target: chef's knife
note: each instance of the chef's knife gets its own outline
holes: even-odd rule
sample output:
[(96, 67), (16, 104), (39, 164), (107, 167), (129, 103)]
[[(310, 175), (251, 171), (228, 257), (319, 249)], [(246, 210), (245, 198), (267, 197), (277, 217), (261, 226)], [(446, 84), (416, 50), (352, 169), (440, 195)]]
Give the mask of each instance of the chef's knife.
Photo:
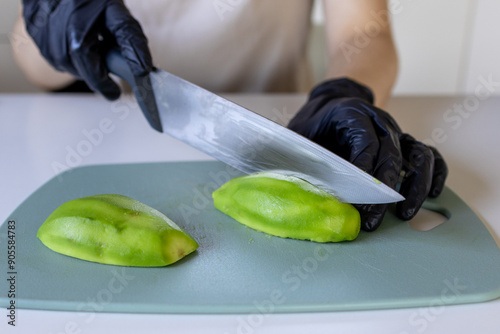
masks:
[(109, 71), (126, 80), (132, 87), (141, 109), (152, 127), (176, 138), (247, 174), (265, 171), (273, 171), (302, 178), (332, 194), (343, 202), (357, 204), (371, 204), (397, 202), (405, 199), (400, 194), (335, 154), (300, 135), (270, 120), (176, 76), (158, 69), (143, 77), (134, 77), (119, 51), (111, 51), (106, 58)]

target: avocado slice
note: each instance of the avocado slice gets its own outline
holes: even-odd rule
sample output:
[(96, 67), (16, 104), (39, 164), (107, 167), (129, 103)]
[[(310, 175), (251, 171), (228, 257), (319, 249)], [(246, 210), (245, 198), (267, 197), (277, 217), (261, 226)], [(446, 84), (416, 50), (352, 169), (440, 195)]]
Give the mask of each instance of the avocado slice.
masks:
[(113, 265), (151, 267), (165, 266), (173, 263), (198, 249), (198, 243), (189, 235), (162, 213), (132, 198), (116, 194), (104, 194), (75, 199), (64, 203), (60, 206), (46, 219), (37, 232), (37, 236), (45, 246), (56, 252), (84, 260)]
[(296, 177), (269, 172), (262, 172), (234, 178), (223, 185), (213, 193), (214, 204), (217, 209), (233, 218), (239, 222), (254, 229), (279, 237), (309, 240), (317, 242), (335, 242), (353, 240), (358, 236), (360, 229), (360, 215), (357, 209), (350, 204), (340, 202), (337, 198), (304, 180)]

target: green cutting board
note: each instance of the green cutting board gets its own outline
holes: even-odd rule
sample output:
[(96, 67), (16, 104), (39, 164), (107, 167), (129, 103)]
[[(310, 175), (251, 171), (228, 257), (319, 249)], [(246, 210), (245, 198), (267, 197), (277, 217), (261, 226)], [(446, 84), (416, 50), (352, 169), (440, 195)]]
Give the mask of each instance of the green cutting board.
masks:
[[(374, 233), (362, 232), (354, 242), (324, 244), (274, 237), (248, 228), (216, 210), (211, 199), (211, 191), (238, 173), (221, 163), (212, 161), (194, 162), (105, 165), (76, 168), (55, 177), (36, 191), (19, 206), (1, 227), (0, 267), (4, 276), (0, 281), (0, 303), (2, 307), (8, 306), (11, 300), (6, 293), (13, 282), (16, 293), (15, 302), (18, 308), (99, 312), (168, 313), (255, 313), (325, 311), (434, 306), (491, 300), (500, 297), (500, 251), (487, 229), (467, 205), (448, 188), (438, 199), (426, 202), (426, 207), (450, 216), (447, 222), (426, 232), (416, 231), (389, 213), (380, 228)], [(199, 249), (176, 264), (161, 268), (134, 268), (97, 264), (58, 254), (45, 247), (36, 237), (37, 230), (48, 215), (62, 203), (72, 199), (103, 193), (116, 193), (132, 197), (163, 212), (195, 238), (200, 244)], [(15, 229), (15, 266), (7, 273), (7, 236), (8, 220)], [(14, 281), (7, 280), (14, 275)]]

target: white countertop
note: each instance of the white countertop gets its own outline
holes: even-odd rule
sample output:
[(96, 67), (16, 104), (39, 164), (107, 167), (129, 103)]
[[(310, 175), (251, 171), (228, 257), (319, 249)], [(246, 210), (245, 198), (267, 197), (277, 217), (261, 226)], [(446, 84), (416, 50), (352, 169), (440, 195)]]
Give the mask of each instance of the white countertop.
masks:
[[(174, 139), (150, 129), (138, 108), (129, 97), (110, 103), (95, 95), (28, 95), (0, 94), (0, 150), (2, 157), (0, 168), (0, 222), (5, 221), (13, 210), (35, 190), (63, 169), (93, 164), (164, 161), (209, 160), (208, 156)], [(134, 333), (138, 332), (159, 333), (282, 333), (326, 332), (373, 333), (498, 333), (500, 308), (500, 299), (489, 302), (463, 305), (368, 311), (266, 315), (253, 327), (246, 326), (246, 315), (211, 315), (119, 314), (97, 313), (91, 317), (74, 312), (63, 312), (17, 309), (16, 328), (7, 325), (6, 311), (0, 312), (0, 328), (2, 333)], [(445, 157), (451, 169), (447, 185), (468, 203), (483, 220), (499, 245), (500, 243), (500, 178), (498, 173), (500, 158), (498, 147), (500, 140), (500, 97), (479, 98), (459, 96), (455, 97), (398, 97), (391, 100), (388, 109), (403, 129), (422, 141), (434, 143)], [(226, 95), (232, 100), (281, 123), (286, 123), (306, 99), (304, 95)]]

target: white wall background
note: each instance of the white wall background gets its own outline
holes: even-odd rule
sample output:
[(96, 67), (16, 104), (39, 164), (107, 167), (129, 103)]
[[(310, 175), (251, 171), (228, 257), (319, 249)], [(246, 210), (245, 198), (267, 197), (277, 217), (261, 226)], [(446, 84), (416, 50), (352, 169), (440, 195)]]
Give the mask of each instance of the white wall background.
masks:
[(394, 28), (394, 36), (400, 57), (401, 69), (395, 92), (402, 94), (451, 94), (464, 92), (467, 68), (470, 60), (469, 51), (472, 40), (471, 30), (476, 20), (476, 0), (410, 0), (401, 2), (400, 12), (393, 15)]
[[(388, 0), (395, 9), (392, 21), (401, 64), (399, 77), (395, 90), (395, 95), (415, 95), (472, 94), (478, 83), (478, 78), (491, 76), (494, 82), (500, 80), (500, 0)], [(10, 33), (17, 11), (17, 7), (20, 1), (8, 0), (0, 3), (0, 92), (17, 92), (36, 91), (35, 87), (28, 83), (16, 66), (11, 56), (10, 47), (12, 40)], [(312, 53), (318, 65), (316, 70), (319, 79), (324, 60), (321, 46)], [(313, 18), (316, 23), (322, 23), (321, 1), (316, 0)], [(314, 38), (314, 45), (320, 45), (323, 37), (320, 29)]]

